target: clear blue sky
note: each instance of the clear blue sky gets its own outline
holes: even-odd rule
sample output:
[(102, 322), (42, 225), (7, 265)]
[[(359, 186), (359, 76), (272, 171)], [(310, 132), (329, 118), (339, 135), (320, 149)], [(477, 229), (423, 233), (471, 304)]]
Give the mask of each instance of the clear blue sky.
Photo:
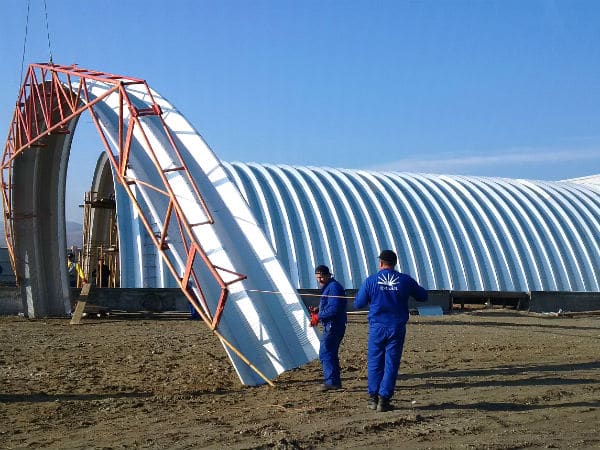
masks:
[[(53, 62), (143, 78), (186, 116), (222, 160), (540, 179), (554, 180), (600, 173), (600, 1), (505, 0), (493, 1), (439, 1), (215, 0), (172, 0), (116, 1), (46, 0)], [(0, 0), (2, 35), (0, 39), (0, 126), (7, 132), (20, 81), (28, 0)], [(89, 185), (95, 162), (102, 148), (87, 116), (83, 116), (77, 129), (70, 163), (67, 217), (81, 222), (77, 207)], [(25, 63), (49, 61), (43, 0), (31, 0)]]

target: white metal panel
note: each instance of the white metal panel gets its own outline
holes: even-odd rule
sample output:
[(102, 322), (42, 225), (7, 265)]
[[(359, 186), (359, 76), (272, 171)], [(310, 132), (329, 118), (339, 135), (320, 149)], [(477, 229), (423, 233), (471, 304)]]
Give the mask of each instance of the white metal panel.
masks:
[[(218, 159), (193, 128), (174, 107), (158, 94), (153, 91), (154, 98), (163, 110), (163, 116), (170, 135), (166, 135), (159, 118), (155, 116), (140, 117), (145, 133), (145, 138), (137, 131), (134, 136), (127, 175), (155, 186), (161, 185), (156, 168), (157, 162), (163, 170), (178, 167), (177, 157), (169, 143), (170, 137), (176, 142), (194, 179), (215, 220), (215, 225), (203, 225), (194, 228), (195, 235), (214, 265), (224, 268), (220, 273), (225, 282), (234, 278), (230, 272), (246, 274), (248, 279), (229, 285), (229, 295), (218, 331), (270, 379), (285, 371), (315, 359), (318, 352), (318, 334), (309, 325), (306, 309), (293, 288), (286, 274), (240, 193), (227, 176)], [(189, 180), (179, 171), (166, 172), (167, 181), (173, 190), (188, 222), (193, 224), (206, 220), (206, 213), (196, 201)], [(162, 193), (141, 183), (136, 183), (136, 193), (143, 202), (153, 223), (161, 231), (168, 200)], [(118, 125), (115, 112), (118, 104), (116, 96), (111, 96), (94, 107), (103, 128), (114, 145), (118, 138)], [(228, 347), (224, 345), (243, 384), (251, 385), (265, 382)], [(172, 235), (168, 245), (180, 278), (185, 267), (183, 241)], [(200, 281), (209, 307), (215, 309), (221, 289), (210, 279)], [(147, 107), (145, 93), (132, 89), (128, 92), (137, 98), (140, 108)], [(107, 89), (102, 83), (90, 83), (93, 92), (98, 95)], [(121, 240), (132, 239), (136, 236), (120, 235)], [(155, 155), (149, 154), (149, 148), (154, 149)], [(135, 244), (130, 248), (139, 249)], [(120, 269), (127, 271), (127, 266)]]

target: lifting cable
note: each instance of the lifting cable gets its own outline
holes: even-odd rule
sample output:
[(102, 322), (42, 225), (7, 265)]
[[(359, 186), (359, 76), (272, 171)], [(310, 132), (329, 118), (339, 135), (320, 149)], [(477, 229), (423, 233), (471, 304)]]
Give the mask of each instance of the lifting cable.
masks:
[(48, 18), (47, 7), (46, 0), (44, 0), (44, 7), (45, 17), (47, 36), (48, 44), (49, 58), (49, 62), (51, 66), (53, 63), (52, 53), (51, 46), (50, 36)]
[[(246, 292), (255, 293), (264, 293), (278, 295), (297, 295), (301, 297), (321, 297), (324, 295), (320, 293), (318, 294), (306, 293), (291, 292), (271, 291), (267, 290), (249, 289), (245, 289)], [(337, 298), (350, 300), (355, 298), (355, 296), (327, 295), (328, 298)]]
[(24, 61), (25, 57), (26, 47), (28, 32), (29, 12), (30, 10), (30, 0), (28, 0), (27, 5), (27, 12), (26, 17), (25, 30), (23, 48), (21, 66), (21, 70), (20, 77), (18, 81), (19, 85), (19, 89), (23, 79)]
[[(21, 64), (21, 71), (19, 81), (19, 87), (22, 82), (23, 78), (24, 65), (27, 43), (28, 34), (28, 30), (30, 11), (30, 5), (31, 1), (29, 0), (27, 2), (27, 11), (26, 16), (24, 37), (22, 57)], [(46, 0), (44, 0), (44, 12), (47, 37), (49, 56), (49, 62), (51, 66), (53, 63), (50, 34)]]

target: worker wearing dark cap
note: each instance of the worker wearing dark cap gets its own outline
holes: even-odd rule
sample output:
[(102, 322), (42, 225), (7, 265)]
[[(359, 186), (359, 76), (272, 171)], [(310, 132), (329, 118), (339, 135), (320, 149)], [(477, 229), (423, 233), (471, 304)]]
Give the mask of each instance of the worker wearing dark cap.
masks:
[(368, 317), (369, 325), (367, 359), (368, 363), (368, 380), (369, 408), (381, 412), (392, 410), (390, 400), (394, 393), (406, 332), (406, 324), (409, 318), (408, 299), (412, 297), (419, 302), (427, 300), (427, 291), (408, 275), (393, 270), (397, 263), (397, 254), (391, 250), (383, 250), (379, 256), (379, 271), (365, 279), (354, 301), (354, 305), (357, 309), (364, 308), (369, 304), (369, 310)]
[(321, 297), (318, 309), (311, 309), (312, 320), (311, 325), (316, 326), (317, 322), (322, 323), (323, 330), (320, 340), (319, 358), (322, 366), (324, 382), (319, 388), (320, 391), (325, 391), (341, 389), (341, 373), (338, 354), (340, 345), (345, 333), (347, 318), (346, 312), (347, 304), (344, 287), (339, 282), (335, 280), (328, 267), (320, 264), (315, 270), (315, 274), (317, 281), (321, 287)]

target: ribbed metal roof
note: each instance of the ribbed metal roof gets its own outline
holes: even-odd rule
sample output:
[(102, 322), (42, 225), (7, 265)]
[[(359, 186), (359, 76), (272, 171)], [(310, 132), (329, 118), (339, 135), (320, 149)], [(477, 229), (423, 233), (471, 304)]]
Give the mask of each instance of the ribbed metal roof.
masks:
[(326, 264), (347, 288), (357, 288), (365, 277), (377, 269), (377, 255), (381, 249), (392, 248), (398, 253), (400, 270), (412, 275), (427, 288), (478, 291), (600, 291), (600, 191), (583, 184), (510, 179), (368, 171), (234, 162), (223, 164), (251, 208), (295, 286), (302, 288), (317, 288), (312, 269), (319, 264)]

